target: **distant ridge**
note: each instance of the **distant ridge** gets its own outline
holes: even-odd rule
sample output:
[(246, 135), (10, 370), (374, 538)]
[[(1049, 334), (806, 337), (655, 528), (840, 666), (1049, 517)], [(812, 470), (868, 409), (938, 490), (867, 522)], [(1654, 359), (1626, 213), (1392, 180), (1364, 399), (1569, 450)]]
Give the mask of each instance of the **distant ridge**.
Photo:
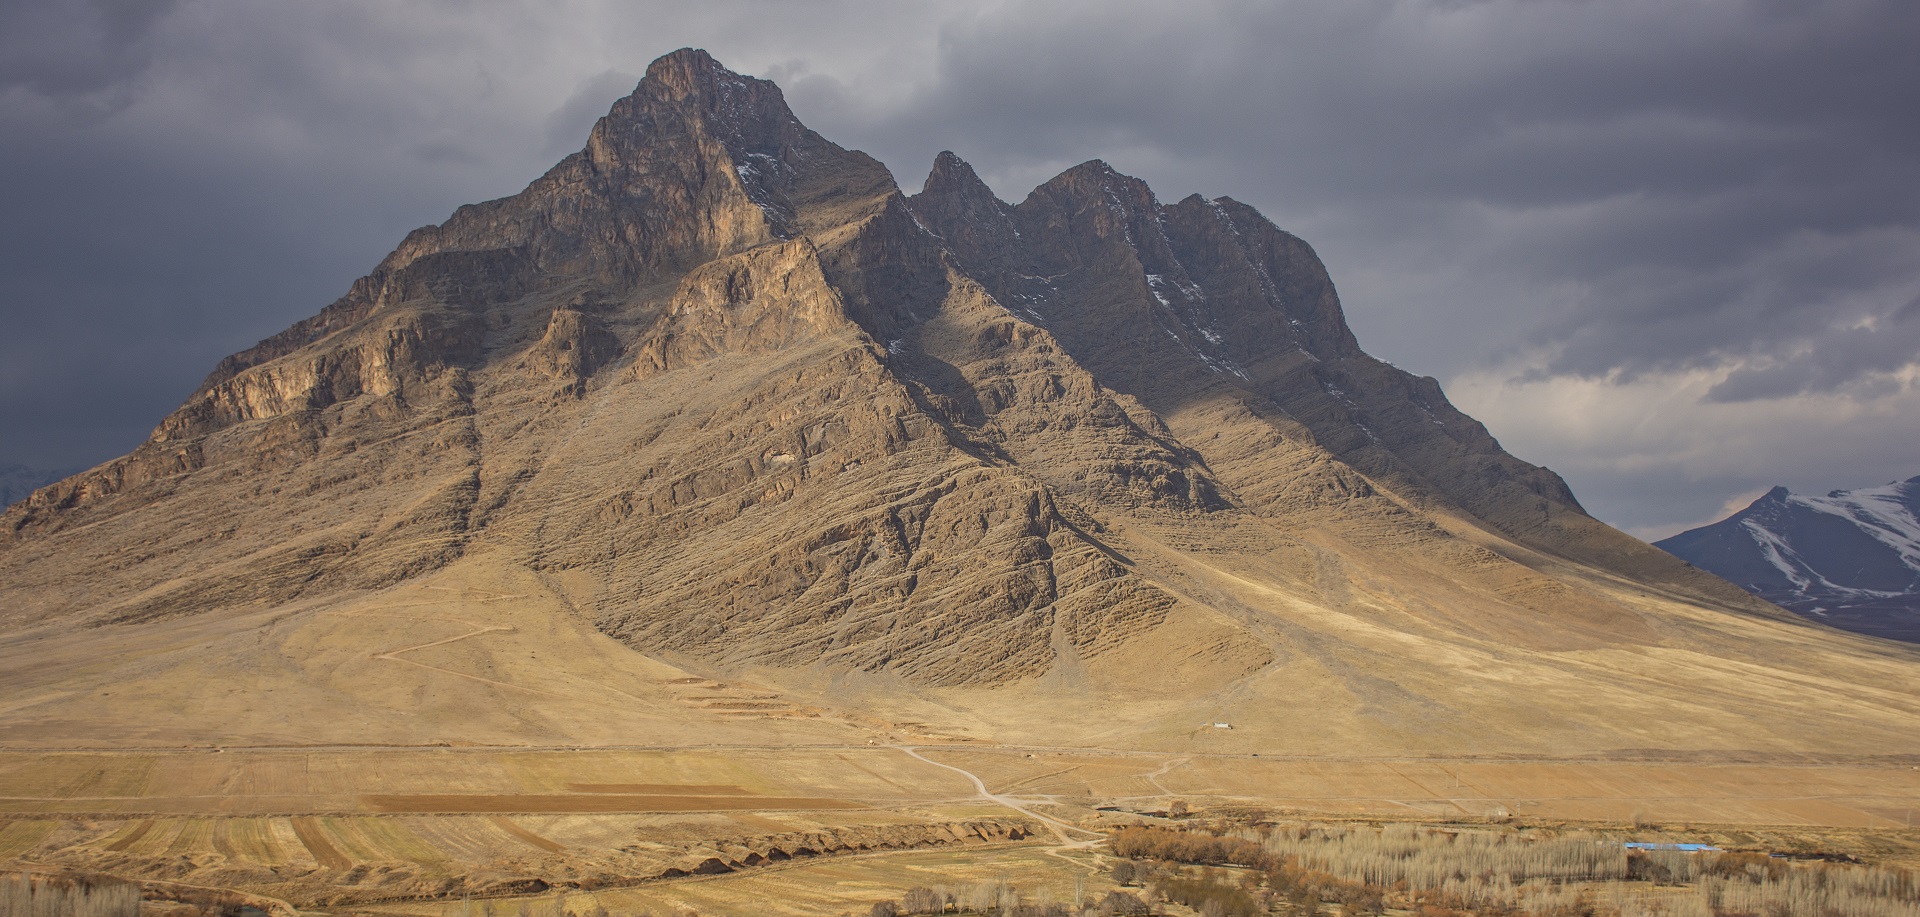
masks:
[(1832, 491), (1824, 496), (1801, 496), (1778, 486), (1729, 518), (1655, 543), (1658, 547), (1740, 585), (1759, 596), (1814, 620), (1862, 633), (1920, 643), (1920, 476), (1878, 487)]

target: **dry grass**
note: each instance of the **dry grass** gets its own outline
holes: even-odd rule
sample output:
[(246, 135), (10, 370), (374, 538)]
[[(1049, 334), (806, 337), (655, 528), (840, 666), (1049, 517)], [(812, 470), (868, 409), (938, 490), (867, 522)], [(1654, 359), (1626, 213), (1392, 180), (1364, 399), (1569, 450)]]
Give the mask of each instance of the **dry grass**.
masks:
[(1137, 831), (1117, 838), (1115, 847), (1190, 862), (1232, 862), (1264, 872), (1268, 896), (1337, 896), (1349, 903), (1381, 898), (1434, 915), (1491, 913), (1553, 917), (1583, 913), (1624, 915), (1815, 917), (1920, 917), (1920, 878), (1905, 870), (1850, 864), (1797, 864), (1755, 853), (1658, 850), (1628, 854), (1618, 836), (1587, 832), (1541, 832), (1482, 831), (1391, 825), (1382, 828), (1297, 825), (1234, 832), (1223, 838), (1174, 831)]
[(1606, 823), (1630, 822), (1784, 825), (1885, 829), (1905, 827), (1908, 809), (1920, 812), (1920, 772), (1910, 762), (1859, 760), (1806, 761), (1778, 755), (1772, 760), (1726, 760), (1734, 755), (1672, 756), (1673, 760), (1405, 757), (1230, 755), (1064, 752), (978, 746), (929, 749), (924, 754), (978, 773), (995, 791), (1117, 802), (1144, 808), (1163, 808), (1175, 797), (1327, 814), (1479, 819), (1510, 816)]
[[(618, 917), (648, 914), (666, 917), (692, 911), (701, 915), (754, 915), (758, 917), (813, 917), (846, 913), (865, 914), (875, 901), (900, 901), (910, 888), (927, 887), (963, 900), (978, 900), (991, 888), (1006, 888), (1024, 904), (1073, 903), (1077, 889), (1083, 900), (1096, 900), (1115, 887), (1099, 873), (1090, 855), (1067, 862), (1038, 846), (999, 847), (979, 849), (909, 851), (794, 862), (776, 867), (627, 888), (567, 893), (563, 905), (575, 914), (591, 914), (597, 906)], [(514, 917), (525, 902), (531, 915), (550, 914), (551, 893), (490, 902), (496, 917)], [(381, 910), (421, 917), (463, 917), (461, 902), (383, 906)], [(473, 902), (471, 917), (484, 917), (486, 903)]]
[[(893, 748), (860, 746), (835, 748), (555, 749), (503, 750), (478, 748), (194, 750), (102, 752), (0, 752), (0, 812), (57, 816), (108, 814), (131, 816), (266, 816), (398, 811), (683, 811), (695, 809), (821, 808), (821, 800), (856, 800), (867, 804), (894, 805), (973, 795), (963, 778), (917, 761)], [(92, 783), (73, 778), (83, 770), (122, 785), (112, 794), (90, 795)], [(504, 809), (487, 797), (548, 800)], [(555, 801), (572, 796), (603, 801), (573, 803)], [(764, 800), (758, 807), (725, 800)], [(693, 805), (681, 799), (711, 800)]]
[(40, 846), (57, 825), (57, 822), (46, 820), (11, 819), (0, 822), (0, 858), (17, 856)]
[(1307, 868), (1386, 887), (1404, 883), (1415, 888), (1439, 888), (1449, 881), (1498, 878), (1513, 886), (1534, 880), (1603, 881), (1625, 879), (1628, 873), (1628, 856), (1618, 840), (1587, 832), (1570, 832), (1545, 838), (1490, 831), (1441, 831), (1409, 825), (1389, 825), (1379, 830), (1305, 827), (1275, 830), (1260, 840), (1267, 852)]
[(0, 913), (12, 917), (137, 917), (141, 898), (140, 886), (129, 883), (89, 878), (43, 876), (23, 873), (0, 876)]

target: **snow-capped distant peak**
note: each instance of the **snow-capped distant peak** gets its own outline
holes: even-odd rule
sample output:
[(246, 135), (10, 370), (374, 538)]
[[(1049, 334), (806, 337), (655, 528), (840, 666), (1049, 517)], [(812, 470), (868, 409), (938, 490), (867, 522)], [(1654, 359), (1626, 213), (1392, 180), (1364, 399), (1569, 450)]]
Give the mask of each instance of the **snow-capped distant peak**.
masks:
[(1786, 608), (1820, 616), (1821, 620), (1880, 635), (1920, 640), (1920, 477), (1877, 487), (1832, 491), (1822, 496), (1798, 495), (1778, 486), (1731, 518), (1660, 541), (1656, 545)]
[(1851, 521), (1867, 533), (1899, 553), (1908, 566), (1920, 571), (1920, 518), (1916, 517), (1916, 496), (1920, 496), (1920, 478), (1877, 487), (1846, 491), (1833, 491), (1822, 497), (1792, 495), (1787, 498), (1790, 502)]

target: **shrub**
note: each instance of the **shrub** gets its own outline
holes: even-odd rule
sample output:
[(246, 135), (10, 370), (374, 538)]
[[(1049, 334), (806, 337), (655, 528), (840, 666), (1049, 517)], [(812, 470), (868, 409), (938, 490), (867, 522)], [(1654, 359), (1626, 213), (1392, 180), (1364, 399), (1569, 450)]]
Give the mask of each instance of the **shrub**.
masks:
[(1115, 890), (1111, 892), (1095, 906), (1096, 912), (1103, 917), (1131, 917), (1150, 914), (1152, 909), (1139, 896)]
[(1155, 828), (1127, 827), (1111, 835), (1110, 846), (1117, 855), (1131, 859), (1148, 858), (1206, 865), (1222, 865), (1263, 866), (1272, 859), (1259, 842), (1242, 838), (1214, 836), (1185, 831)]
[(1251, 895), (1240, 887), (1206, 879), (1170, 879), (1160, 883), (1157, 888), (1169, 900), (1195, 909), (1208, 917), (1250, 917), (1260, 911)]
[(77, 876), (43, 876), (24, 873), (0, 878), (0, 913), (14, 917), (137, 917), (141, 896), (140, 887), (135, 884), (95, 877)]
[(940, 913), (945, 909), (947, 898), (929, 887), (916, 887), (909, 890), (904, 897), (904, 910), (909, 914), (920, 915)]

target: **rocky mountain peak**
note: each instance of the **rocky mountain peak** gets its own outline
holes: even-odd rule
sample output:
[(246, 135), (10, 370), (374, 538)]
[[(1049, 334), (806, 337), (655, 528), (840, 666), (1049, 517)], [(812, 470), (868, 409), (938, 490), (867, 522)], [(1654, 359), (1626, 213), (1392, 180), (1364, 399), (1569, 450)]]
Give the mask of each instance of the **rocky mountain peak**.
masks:
[(704, 49), (685, 47), (659, 57), (648, 65), (644, 80), (678, 96), (684, 96), (711, 89), (715, 82), (721, 80), (735, 80), (741, 77), (720, 64)]
[(696, 122), (688, 126), (724, 143), (736, 163), (756, 154), (778, 158), (793, 153), (795, 147), (806, 144), (809, 133), (789, 109), (779, 88), (772, 82), (738, 74), (721, 65), (702, 49), (682, 49), (655, 60), (632, 94), (614, 106), (600, 126), (610, 135), (645, 142), (633, 132), (659, 128), (664, 120), (687, 119)]
[(916, 198), (930, 201), (959, 201), (991, 205), (1003, 210), (1005, 206), (977, 174), (970, 164), (951, 151), (942, 151), (936, 157), (920, 193)]
[(951, 151), (943, 151), (937, 156), (920, 193), (908, 199), (912, 212), (929, 230), (941, 236), (958, 257), (975, 264), (1001, 264), (1015, 257), (1015, 240), (1019, 237), (1008, 208), (978, 176), (971, 166)]
[(1060, 205), (1090, 205), (1110, 208), (1115, 216), (1151, 214), (1158, 209), (1158, 201), (1146, 182), (1136, 177), (1121, 173), (1103, 160), (1093, 159), (1068, 169), (1034, 190), (1027, 202), (1050, 201)]
[[(1564, 627), (1626, 626), (1601, 601), (1563, 603), (1566, 586), (1512, 558), (1547, 552), (1723, 600), (1696, 572), (1587, 518), (1555, 475), (1509, 456), (1437, 386), (1364, 355), (1345, 324), (1331, 278), (1310, 247), (1240, 202), (1194, 196), (1163, 206), (1146, 183), (1096, 159), (1067, 170), (1009, 207), (952, 152), (938, 156), (919, 195), (904, 198), (883, 165), (807, 130), (772, 83), (733, 73), (699, 50), (670, 53), (596, 124), (584, 147), (515, 195), (466, 207), (417, 232), (320, 314), (229, 360), (133, 454), (35, 494), (0, 526), (0, 613), (131, 622), (389, 586), (483, 554), (570, 588), (595, 625), (642, 652), (669, 651), (705, 665), (879, 668), (929, 683), (1002, 682), (1075, 669), (1167, 625), (1212, 633), (1224, 623), (1168, 624), (1192, 585), (1167, 547), (1241, 531), (1249, 554), (1308, 602), (1348, 602), (1335, 557), (1401, 566), (1491, 571), (1460, 595), (1499, 595), (1497, 616), (1584, 612)], [(1203, 655), (1257, 668), (1276, 653), (1261, 637), (1221, 632)], [(1435, 520), (1479, 527), (1512, 550), (1471, 549)], [(1271, 533), (1318, 531), (1316, 549)]]

